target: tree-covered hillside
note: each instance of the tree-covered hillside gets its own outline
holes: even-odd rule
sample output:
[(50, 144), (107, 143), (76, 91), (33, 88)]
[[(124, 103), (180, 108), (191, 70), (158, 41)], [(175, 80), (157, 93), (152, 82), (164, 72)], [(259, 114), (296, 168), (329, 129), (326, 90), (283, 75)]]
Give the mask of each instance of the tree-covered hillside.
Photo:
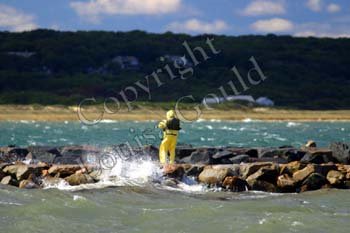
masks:
[[(222, 94), (218, 89), (222, 85), (229, 95), (233, 93), (228, 84), (230, 80), (245, 95), (251, 95), (256, 98), (260, 96), (266, 96), (274, 100), (277, 106), (298, 108), (319, 109), (350, 108), (350, 39), (295, 38), (288, 36), (241, 36), (237, 37), (209, 35), (195, 36), (169, 33), (161, 34), (152, 34), (140, 31), (124, 32), (106, 32), (102, 31), (80, 32), (62, 32), (47, 30), (37, 30), (30, 32), (16, 33), (0, 32), (0, 104), (7, 104), (76, 104), (86, 97), (94, 97), (100, 101), (112, 96), (122, 100), (121, 90), (129, 99), (134, 99), (137, 90), (137, 101), (175, 101), (182, 96), (193, 95), (198, 102), (209, 93)], [(245, 92), (231, 69), (234, 65), (245, 80), (253, 65), (250, 59), (253, 55), (267, 79), (258, 85), (250, 86)], [(205, 61), (199, 52), (194, 51), (201, 64), (196, 66), (185, 47), (184, 42), (193, 48), (200, 45), (210, 58)], [(218, 54), (214, 54), (206, 42), (209, 37)], [(167, 63), (177, 77), (171, 78), (165, 67)], [(182, 80), (179, 76), (179, 71), (188, 71)], [(179, 68), (174, 67), (173, 59), (183, 64), (178, 64)], [(156, 73), (159, 80), (151, 76), (152, 72)], [(185, 60), (180, 58), (186, 54)], [(132, 89), (125, 90), (128, 86)]]

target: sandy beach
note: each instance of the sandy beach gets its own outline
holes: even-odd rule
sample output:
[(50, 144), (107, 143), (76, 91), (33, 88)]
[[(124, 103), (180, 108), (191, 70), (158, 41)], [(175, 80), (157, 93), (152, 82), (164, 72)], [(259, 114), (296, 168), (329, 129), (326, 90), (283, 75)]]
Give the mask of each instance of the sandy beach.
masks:
[[(152, 107), (136, 107), (133, 111), (128, 111), (125, 107), (113, 113), (105, 112), (102, 106), (90, 106), (81, 110), (79, 119), (78, 108), (75, 106), (54, 106), (20, 105), (0, 105), (0, 121), (13, 121), (24, 120), (47, 121), (77, 121), (82, 117), (90, 121), (99, 120), (119, 120), (123, 121), (130, 120), (135, 121), (160, 120), (165, 116), (166, 109)], [(247, 120), (280, 121), (350, 121), (350, 110), (319, 110), (315, 111), (307, 110), (288, 110), (278, 109), (256, 108), (240, 110), (222, 109), (214, 109), (210, 110), (204, 109), (198, 112), (193, 108), (187, 107), (181, 110), (181, 114), (188, 120), (194, 120), (199, 119), (210, 120), (214, 119), (221, 120)]]

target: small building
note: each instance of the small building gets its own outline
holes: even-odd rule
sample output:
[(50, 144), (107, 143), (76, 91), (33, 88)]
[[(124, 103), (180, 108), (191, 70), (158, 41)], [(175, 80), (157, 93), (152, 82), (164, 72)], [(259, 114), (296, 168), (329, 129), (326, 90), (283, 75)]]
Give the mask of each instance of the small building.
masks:
[(237, 101), (242, 101), (254, 103), (255, 101), (253, 97), (249, 95), (235, 95), (233, 96), (228, 96), (226, 97), (226, 101), (232, 102)]
[(224, 102), (226, 100), (222, 97), (214, 97), (208, 98), (210, 97), (205, 97), (204, 99), (203, 97), (202, 104), (208, 105), (215, 104), (219, 104)]
[(16, 56), (25, 58), (29, 58), (35, 55), (36, 53), (37, 52), (21, 51), (11, 51), (6, 53), (9, 55)]
[(114, 63), (116, 63), (120, 65), (121, 69), (138, 69), (140, 68), (140, 64), (138, 59), (136, 57), (132, 56), (117, 56), (113, 58), (111, 62)]
[(274, 101), (273, 101), (267, 97), (259, 97), (256, 101), (257, 104), (263, 106), (271, 107), (274, 106)]
[(189, 61), (186, 57), (187, 56), (171, 55), (166, 55), (163, 57), (167, 60), (166, 61), (170, 62), (175, 63), (180, 67), (186, 68), (191, 67), (193, 66), (192, 62)]

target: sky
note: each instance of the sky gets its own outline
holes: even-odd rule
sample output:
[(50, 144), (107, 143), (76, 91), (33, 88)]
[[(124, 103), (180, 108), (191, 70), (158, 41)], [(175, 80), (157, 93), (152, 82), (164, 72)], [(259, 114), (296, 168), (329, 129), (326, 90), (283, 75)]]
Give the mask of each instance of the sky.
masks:
[(66, 31), (91, 30), (123, 31), (138, 30), (159, 33), (170, 31), (177, 33), (185, 33), (194, 35), (206, 33), (227, 35), (276, 34), (299, 36), (330, 37), (350, 37), (350, 0), (0, 0), (0, 30), (17, 32), (43, 28)]

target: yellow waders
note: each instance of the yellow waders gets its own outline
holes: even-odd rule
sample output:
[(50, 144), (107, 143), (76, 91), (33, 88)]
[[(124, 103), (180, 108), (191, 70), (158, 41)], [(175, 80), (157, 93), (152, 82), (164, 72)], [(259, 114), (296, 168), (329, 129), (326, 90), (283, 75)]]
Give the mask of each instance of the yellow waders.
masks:
[(164, 135), (164, 137), (161, 143), (159, 150), (159, 156), (160, 162), (161, 164), (165, 164), (167, 163), (167, 159), (169, 153), (170, 154), (170, 158), (169, 163), (172, 164), (175, 162), (175, 151), (177, 142), (178, 132), (177, 130), (165, 130)]

